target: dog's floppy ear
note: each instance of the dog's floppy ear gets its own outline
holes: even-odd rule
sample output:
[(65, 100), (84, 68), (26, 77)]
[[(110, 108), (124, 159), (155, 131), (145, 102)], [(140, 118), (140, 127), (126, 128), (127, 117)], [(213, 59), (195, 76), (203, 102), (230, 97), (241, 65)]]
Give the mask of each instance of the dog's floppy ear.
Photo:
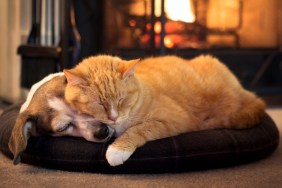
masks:
[(26, 149), (28, 140), (31, 135), (36, 135), (36, 123), (29, 117), (31, 117), (27, 112), (23, 112), (22, 114), (21, 112), (17, 118), (15, 125), (12, 131), (8, 145), (11, 152), (13, 153), (14, 157), (13, 162), (15, 165), (19, 163), (21, 159), (20, 158), (20, 154)]

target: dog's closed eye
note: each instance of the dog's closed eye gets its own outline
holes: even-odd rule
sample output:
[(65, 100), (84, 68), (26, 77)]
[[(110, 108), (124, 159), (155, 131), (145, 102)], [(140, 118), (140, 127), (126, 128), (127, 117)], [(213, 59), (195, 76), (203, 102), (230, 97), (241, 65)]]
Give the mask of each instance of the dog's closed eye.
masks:
[(74, 126), (75, 125), (71, 122), (70, 122), (66, 124), (58, 127), (56, 131), (57, 132), (63, 132), (69, 129), (69, 128)]

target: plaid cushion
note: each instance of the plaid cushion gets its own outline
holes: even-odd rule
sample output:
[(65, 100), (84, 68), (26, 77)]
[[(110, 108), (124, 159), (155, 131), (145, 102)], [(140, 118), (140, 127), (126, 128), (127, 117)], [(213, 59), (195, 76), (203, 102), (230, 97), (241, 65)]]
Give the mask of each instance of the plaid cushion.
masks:
[[(53, 137), (49, 136), (33, 137), (29, 139), (27, 149), (21, 156), (22, 162), (25, 163), (55, 169), (74, 171), (83, 171), (103, 173), (155, 173), (180, 172), (212, 168), (216, 168), (245, 163), (263, 158), (269, 155), (277, 148), (279, 141), (279, 134), (276, 126), (269, 116), (265, 113), (262, 123), (253, 128), (241, 130), (221, 129), (187, 133), (177, 136), (158, 140), (147, 143), (142, 147), (137, 149), (135, 153), (122, 165), (115, 167), (109, 166), (105, 158), (105, 153), (108, 145), (113, 141), (102, 144), (88, 142), (81, 138), (69, 137)], [(7, 156), (12, 159), (12, 155), (8, 147), (8, 141), (20, 107), (20, 105), (14, 105), (4, 111), (0, 118), (0, 147), (2, 152)]]

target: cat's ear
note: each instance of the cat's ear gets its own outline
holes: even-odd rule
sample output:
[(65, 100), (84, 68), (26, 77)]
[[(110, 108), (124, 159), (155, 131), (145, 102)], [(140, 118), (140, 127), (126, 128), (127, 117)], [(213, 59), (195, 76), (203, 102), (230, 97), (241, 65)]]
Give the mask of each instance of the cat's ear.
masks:
[(129, 77), (135, 74), (134, 73), (134, 72), (137, 65), (139, 64), (140, 60), (141, 59), (133, 59), (135, 60), (130, 60), (125, 62), (123, 65), (124, 65), (122, 69), (121, 68), (122, 75), (122, 79), (128, 78)]
[(71, 70), (64, 69), (64, 71), (63, 71), (68, 83), (69, 84), (73, 86), (78, 85), (86, 85), (86, 81), (82, 78), (72, 73)]

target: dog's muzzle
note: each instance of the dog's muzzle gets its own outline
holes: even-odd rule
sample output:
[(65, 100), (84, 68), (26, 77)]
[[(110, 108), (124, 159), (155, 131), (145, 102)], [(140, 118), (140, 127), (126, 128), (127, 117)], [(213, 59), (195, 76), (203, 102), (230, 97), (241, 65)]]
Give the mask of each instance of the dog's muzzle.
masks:
[(107, 125), (106, 124), (102, 124), (95, 130), (94, 135), (94, 137), (102, 141), (106, 141), (110, 139), (114, 134), (115, 130)]

